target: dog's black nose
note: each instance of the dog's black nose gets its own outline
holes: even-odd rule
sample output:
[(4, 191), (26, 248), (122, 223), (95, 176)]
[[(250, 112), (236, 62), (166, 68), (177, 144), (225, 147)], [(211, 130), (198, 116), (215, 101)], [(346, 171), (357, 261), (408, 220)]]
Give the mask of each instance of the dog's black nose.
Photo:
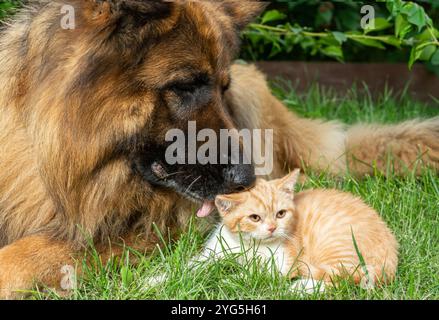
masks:
[(240, 192), (249, 189), (254, 186), (256, 179), (253, 165), (246, 165), (242, 164), (240, 165), (236, 165), (232, 167), (227, 169), (225, 173), (225, 184), (227, 189), (225, 193), (231, 193)]

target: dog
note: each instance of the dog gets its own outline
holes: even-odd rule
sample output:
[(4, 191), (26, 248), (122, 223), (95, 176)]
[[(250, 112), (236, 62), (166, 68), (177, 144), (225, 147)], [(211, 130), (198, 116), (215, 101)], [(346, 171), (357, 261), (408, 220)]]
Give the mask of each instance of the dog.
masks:
[[(272, 95), (262, 74), (253, 65), (238, 65), (233, 62), (239, 51), (239, 32), (264, 9), (266, 4), (252, 1), (205, 1), (75, 0), (49, 1), (31, 1), (2, 29), (0, 37), (0, 147), (0, 293), (1, 298), (21, 298), (20, 291), (41, 284), (56, 288), (60, 286), (62, 268), (83, 255), (88, 239), (92, 239), (103, 258), (118, 255), (125, 245), (148, 253), (158, 242), (153, 225), (164, 235), (176, 236), (183, 230), (196, 205), (201, 205), (204, 216), (213, 210), (212, 200), (218, 195), (251, 188), (255, 181), (254, 165), (242, 162), (218, 165), (170, 164), (164, 160), (168, 142), (165, 134), (171, 129), (188, 130), (189, 121), (196, 121), (198, 131), (208, 128), (217, 132), (223, 129), (273, 129), (273, 178), (281, 176), (291, 168), (305, 167), (341, 175), (349, 171), (360, 176), (384, 169), (391, 158), (396, 172), (403, 172), (403, 168), (413, 168), (417, 163), (439, 169), (439, 118), (386, 126), (355, 125), (349, 128), (339, 123), (298, 117)], [(63, 28), (60, 23), (68, 10), (74, 12), (74, 28)]]

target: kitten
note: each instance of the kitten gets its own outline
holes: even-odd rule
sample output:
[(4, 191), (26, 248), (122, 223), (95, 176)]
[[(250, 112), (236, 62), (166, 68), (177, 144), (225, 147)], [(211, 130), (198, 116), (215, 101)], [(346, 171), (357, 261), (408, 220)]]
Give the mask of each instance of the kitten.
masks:
[[(246, 192), (217, 196), (215, 203), (223, 221), (216, 229), (208, 241), (205, 250), (198, 259), (219, 258), (225, 256), (224, 248), (235, 253), (246, 252), (274, 262), (278, 271), (283, 275), (293, 278), (301, 278), (304, 285), (314, 287), (314, 280), (331, 284), (339, 278), (351, 278), (356, 283), (372, 285), (378, 281), (382, 283), (392, 280), (395, 275), (398, 259), (397, 255), (398, 245), (393, 235), (376, 211), (364, 203), (361, 199), (350, 194), (335, 190), (309, 190), (294, 195), (294, 188), (299, 176), (299, 169), (283, 178), (271, 181), (259, 180), (254, 188)], [(364, 263), (360, 263), (360, 255), (364, 259)]]

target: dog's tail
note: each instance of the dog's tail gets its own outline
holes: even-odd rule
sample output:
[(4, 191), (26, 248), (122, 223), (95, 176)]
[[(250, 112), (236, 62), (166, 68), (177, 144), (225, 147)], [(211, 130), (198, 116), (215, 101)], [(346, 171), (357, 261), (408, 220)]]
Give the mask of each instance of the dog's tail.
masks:
[(348, 167), (353, 173), (361, 175), (366, 174), (371, 174), (377, 169), (385, 174), (390, 170), (397, 174), (402, 174), (408, 170), (419, 173), (422, 168), (426, 166), (439, 170), (439, 117), (426, 120), (413, 120), (393, 125), (355, 125), (347, 130), (346, 148), (347, 150), (346, 156)]
[(412, 172), (419, 174), (426, 166), (439, 171), (439, 117), (423, 120), (417, 119), (395, 124), (358, 124), (348, 127), (336, 122), (328, 122), (303, 118), (298, 117), (290, 112), (287, 118), (284, 114), (284, 121), (288, 121), (288, 128), (284, 127), (282, 139), (287, 140), (280, 144), (290, 151), (294, 150), (297, 160), (291, 154), (283, 159), (295, 162), (300, 161), (299, 165), (338, 175), (348, 172), (355, 176), (372, 175), (378, 172), (387, 175), (391, 174), (402, 175)]
[(439, 171), (439, 117), (426, 120), (413, 120), (394, 125), (359, 124), (349, 127), (337, 121), (327, 121), (303, 118), (290, 111), (277, 99), (272, 95), (266, 83), (265, 77), (253, 66), (246, 66), (236, 65), (232, 68), (233, 82), (228, 98), (236, 124), (242, 128), (274, 129), (274, 171), (271, 177), (277, 177), (292, 169), (299, 167), (307, 167), (335, 174), (342, 174), (349, 172), (355, 175), (374, 174), (377, 170), (385, 174), (389, 173), (389, 169), (394, 173), (401, 175), (407, 173), (407, 169), (419, 173), (421, 169), (427, 165)]

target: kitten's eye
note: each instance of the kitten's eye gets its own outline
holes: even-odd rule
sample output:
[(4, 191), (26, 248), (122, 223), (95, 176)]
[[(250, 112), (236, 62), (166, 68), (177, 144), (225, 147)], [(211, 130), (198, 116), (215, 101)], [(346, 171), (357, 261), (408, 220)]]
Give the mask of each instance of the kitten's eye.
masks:
[(287, 211), (285, 210), (281, 210), (277, 212), (276, 217), (279, 219), (284, 218), (286, 214)]
[(254, 222), (258, 222), (262, 219), (261, 218), (259, 215), (253, 214), (248, 217)]

